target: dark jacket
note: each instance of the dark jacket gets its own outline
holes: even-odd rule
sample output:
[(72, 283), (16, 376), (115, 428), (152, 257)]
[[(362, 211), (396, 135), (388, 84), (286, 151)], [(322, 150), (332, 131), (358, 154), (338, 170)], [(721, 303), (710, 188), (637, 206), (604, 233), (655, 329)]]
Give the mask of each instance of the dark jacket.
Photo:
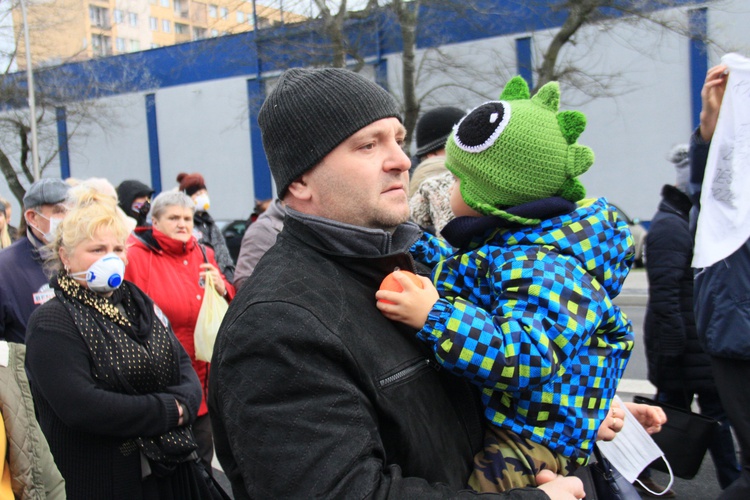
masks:
[(665, 185), (662, 190), (662, 200), (649, 228), (646, 240), (647, 256), (646, 263), (649, 285), (649, 298), (644, 326), (644, 336), (648, 366), (648, 380), (661, 391), (685, 391), (690, 394), (700, 391), (715, 390), (709, 358), (702, 348), (698, 340), (693, 309), (693, 271), (691, 267), (693, 243), (693, 237), (689, 227), (689, 215), (691, 204), (689, 197), (674, 186)]
[[(217, 455), (230, 481), (236, 498), (454, 498), (470, 476), (472, 455), (481, 447), (483, 421), (476, 393), (467, 382), (438, 369), (429, 351), (414, 337), (415, 330), (387, 320), (376, 308), (374, 294), (383, 278), (396, 267), (414, 271), (414, 259), (405, 251), (420, 236), (415, 224), (400, 225), (394, 234), (307, 218), (290, 209), (276, 244), (263, 256), (253, 274), (253, 286), (243, 287), (230, 307), (219, 333), (212, 362), (209, 401)], [(503, 498), (548, 498), (540, 490), (514, 490)]]
[[(45, 273), (43, 260), (36, 246), (28, 238), (32, 236), (23, 237), (15, 242), (10, 246), (0, 252), (0, 338), (11, 342), (24, 343), (27, 324), (30, 316), (40, 304), (54, 296), (49, 287), (49, 276)], [(36, 245), (44, 245), (38, 239)]]
[(211, 216), (206, 212), (200, 211), (196, 211), (194, 215), (194, 235), (199, 243), (209, 246), (214, 250), (217, 263), (221, 272), (231, 284), (234, 278), (235, 264), (231, 256), (224, 237), (220, 230)]
[[(176, 399), (184, 405), (187, 423), (191, 423), (197, 413), (201, 395), (200, 386), (187, 355), (170, 331), (171, 340), (177, 359), (170, 386), (145, 394), (129, 394), (116, 391), (93, 375), (93, 356), (71, 314), (58, 298), (54, 298), (35, 311), (30, 320), (27, 342), (27, 366), (32, 376), (32, 389), (40, 423), (58, 467), (66, 482), (67, 497), (71, 499), (137, 499), (145, 497), (140, 454), (131, 439), (141, 436), (158, 436), (176, 427), (179, 417)], [(141, 315), (139, 335), (148, 330), (148, 325), (162, 320), (163, 315), (146, 295), (128, 281), (122, 287), (130, 287), (137, 298)], [(162, 486), (174, 485), (173, 493), (181, 491), (179, 479), (191, 469), (181, 463), (171, 478), (164, 478)]]
[[(745, 360), (750, 360), (750, 337), (747, 333), (750, 329), (750, 239), (727, 258), (707, 268), (696, 270), (694, 285), (694, 306), (698, 335), (704, 349), (707, 353), (713, 356)], [(691, 137), (690, 147), (691, 189), (694, 208), (691, 218), (699, 211), (700, 190), (703, 180), (710, 143), (704, 142), (696, 130)]]

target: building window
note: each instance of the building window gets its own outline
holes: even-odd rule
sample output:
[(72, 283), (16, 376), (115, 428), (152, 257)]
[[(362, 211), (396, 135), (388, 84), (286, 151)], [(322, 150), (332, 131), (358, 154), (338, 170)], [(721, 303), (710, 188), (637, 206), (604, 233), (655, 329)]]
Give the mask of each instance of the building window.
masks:
[(162, 19), (162, 31), (165, 33), (169, 33), (171, 30), (171, 22), (168, 20), (164, 19), (163, 21)]
[(221, 10), (221, 17), (223, 20), (227, 20), (228, 18), (228, 9), (224, 7), (222, 7)]
[(130, 40), (130, 52), (140, 51), (140, 41), (138, 40)]
[(129, 12), (128, 15), (129, 25), (135, 27), (139, 26), (138, 25), (138, 15), (137, 13)]
[(187, 34), (189, 33), (189, 29), (188, 25), (183, 24), (179, 23), (175, 23), (175, 33), (178, 34)]
[(109, 14), (108, 9), (94, 6), (89, 6), (89, 10), (91, 25), (102, 28), (109, 28), (110, 26)]
[(118, 53), (124, 53), (126, 49), (126, 45), (125, 40), (124, 38), (117, 37), (116, 40), (116, 49)]
[(189, 8), (187, 0), (175, 0), (173, 1), (175, 15), (185, 18), (189, 18)]
[(217, 37), (219, 33), (218, 34), (218, 30), (214, 29), (212, 29), (211, 32), (211, 36), (213, 37)]
[(92, 46), (93, 52), (95, 56), (104, 56), (111, 55), (112, 53), (111, 41), (110, 37), (103, 35), (92, 35)]
[(206, 34), (207, 30), (204, 28), (194, 27), (193, 30), (193, 39), (196, 40), (200, 40), (206, 38)]
[(217, 16), (217, 6), (212, 4), (210, 5), (209, 6), (209, 16), (213, 18), (216, 18)]
[(123, 19), (123, 14), (122, 10), (118, 9), (114, 9), (113, 13), (113, 17), (114, 23), (118, 23), (116, 24), (122, 23)]
[(241, 11), (237, 11), (236, 14), (236, 18), (238, 23), (244, 23), (245, 21), (244, 13)]
[(150, 17), (149, 20), (149, 24), (151, 31), (157, 31), (158, 29), (158, 19), (155, 17)]
[(165, 7), (169, 7), (170, 5), (170, 1), (168, 0), (160, 0), (160, 2), (161, 6)]
[(151, 43), (150, 46), (151, 50), (152, 49), (160, 48), (160, 45), (156, 43)]

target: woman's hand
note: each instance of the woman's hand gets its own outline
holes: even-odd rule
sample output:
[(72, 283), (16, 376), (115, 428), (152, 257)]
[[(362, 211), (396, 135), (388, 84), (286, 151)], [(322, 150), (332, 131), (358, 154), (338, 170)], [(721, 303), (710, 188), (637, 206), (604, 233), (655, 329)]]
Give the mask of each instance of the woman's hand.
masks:
[(635, 403), (633, 402), (626, 402), (625, 404), (628, 409), (649, 434), (658, 433), (667, 421), (666, 415), (664, 411), (661, 407), (652, 405)]
[(178, 400), (175, 400), (176, 403), (178, 408), (178, 414), (179, 416), (177, 425), (181, 427), (184, 423), (184, 411), (182, 406), (179, 402)]
[(209, 263), (200, 264), (202, 269), (203, 269), (199, 275), (205, 279), (207, 274), (210, 274), (215, 289), (220, 296), (224, 297), (227, 292), (226, 286), (219, 271), (216, 267)]
[(700, 125), (699, 129), (702, 139), (707, 142), (712, 139), (717, 124), (719, 112), (726, 88), (728, 72), (727, 66), (722, 64), (715, 66), (708, 70), (704, 84), (701, 91), (702, 107), (700, 115)]
[(613, 402), (607, 415), (600, 425), (597, 435), (597, 440), (610, 441), (616, 437), (617, 433), (621, 431), (624, 425), (625, 413), (624, 411), (617, 402)]

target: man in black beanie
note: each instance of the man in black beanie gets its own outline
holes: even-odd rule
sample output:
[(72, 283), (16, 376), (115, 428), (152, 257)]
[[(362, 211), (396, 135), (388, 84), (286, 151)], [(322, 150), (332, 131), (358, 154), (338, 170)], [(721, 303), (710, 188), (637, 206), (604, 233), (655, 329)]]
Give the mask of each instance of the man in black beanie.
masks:
[[(462, 379), (434, 370), (431, 355), (418, 344), (412, 330), (388, 320), (376, 309), (374, 295), (384, 277), (396, 268), (418, 271), (408, 250), (421, 235), (418, 226), (406, 222), (409, 214), (407, 198), (409, 159), (402, 149), (405, 133), (397, 104), (384, 89), (347, 69), (310, 69), (286, 70), (262, 106), (258, 117), (264, 146), (279, 194), (288, 208), (283, 229), (274, 245), (261, 259), (248, 282), (233, 301), (219, 331), (212, 362), (209, 402), (217, 455), (232, 485), (235, 498), (442, 498), (473, 495), (465, 489), (474, 453), (481, 447), (482, 427), (477, 395)], [(513, 489), (502, 498), (549, 498), (581, 498), (584, 489), (576, 478), (556, 478), (539, 489)]]

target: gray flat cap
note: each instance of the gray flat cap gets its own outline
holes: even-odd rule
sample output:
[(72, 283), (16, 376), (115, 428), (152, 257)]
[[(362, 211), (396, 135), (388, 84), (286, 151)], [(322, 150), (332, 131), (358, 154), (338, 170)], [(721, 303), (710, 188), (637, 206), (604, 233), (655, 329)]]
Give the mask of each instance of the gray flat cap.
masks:
[(56, 204), (64, 201), (70, 186), (60, 179), (56, 178), (43, 178), (33, 183), (27, 191), (23, 199), (24, 210), (46, 204)]

